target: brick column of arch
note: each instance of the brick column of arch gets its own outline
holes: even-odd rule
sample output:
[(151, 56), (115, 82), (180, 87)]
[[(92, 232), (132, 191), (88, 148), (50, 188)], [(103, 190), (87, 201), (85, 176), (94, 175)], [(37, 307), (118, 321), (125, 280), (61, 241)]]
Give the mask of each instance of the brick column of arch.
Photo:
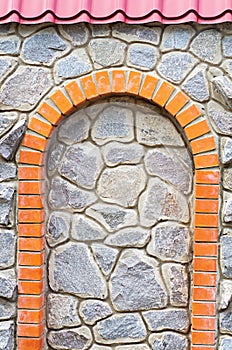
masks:
[(191, 102), (187, 96), (171, 84), (150, 75), (130, 70), (119, 70), (115, 69), (99, 71), (79, 79), (68, 82), (64, 87), (59, 88), (43, 101), (31, 118), (19, 152), (18, 171), (19, 180), (18, 193), (18, 229), (19, 233), (18, 256), (18, 323), (17, 334), (18, 350), (42, 350), (44, 346), (45, 313), (44, 282), (45, 265), (44, 258), (44, 219), (45, 215), (43, 205), (44, 181), (44, 165), (47, 142), (55, 126), (84, 102), (101, 96), (118, 93), (123, 93), (141, 97), (164, 108), (178, 121), (190, 143), (195, 165), (194, 240), (192, 299), (192, 333), (191, 350), (215, 350), (216, 326), (216, 300), (218, 220), (219, 172), (218, 157), (214, 138), (207, 122), (195, 104)]

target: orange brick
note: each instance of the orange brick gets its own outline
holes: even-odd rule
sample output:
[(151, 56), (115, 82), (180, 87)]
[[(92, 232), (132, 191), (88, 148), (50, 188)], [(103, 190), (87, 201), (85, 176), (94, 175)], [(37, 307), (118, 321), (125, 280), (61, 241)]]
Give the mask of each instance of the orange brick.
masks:
[(187, 97), (184, 93), (180, 92), (178, 92), (173, 98), (170, 102), (169, 101), (165, 108), (170, 114), (174, 116), (175, 115), (179, 112), (184, 105), (189, 101), (189, 97)]
[(65, 89), (67, 92), (72, 101), (74, 106), (77, 106), (81, 104), (86, 101), (86, 99), (83, 94), (83, 93), (78, 85), (75, 81), (73, 81), (65, 85)]
[(44, 102), (40, 105), (40, 106), (37, 111), (41, 115), (52, 124), (55, 125), (62, 119), (62, 117), (61, 113), (56, 110), (51, 106), (48, 103)]
[(192, 292), (193, 296), (193, 300), (196, 301), (215, 301), (216, 299), (216, 288), (212, 287), (193, 287), (193, 291)]
[(29, 338), (19, 337), (18, 340), (18, 345), (17, 350), (42, 350), (44, 347), (44, 337), (36, 338)]
[[(27, 337), (31, 338), (34, 337), (39, 338), (43, 334), (45, 329), (44, 322), (43, 323), (37, 324), (20, 324), (20, 322), (17, 326), (17, 335), (20, 337)], [(31, 347), (30, 349), (32, 349)]]
[(193, 284), (196, 286), (202, 286), (215, 287), (217, 282), (217, 277), (216, 273), (210, 273), (194, 272), (193, 275)]
[(43, 167), (35, 166), (22, 166), (18, 168), (18, 178), (20, 179), (35, 180), (39, 180), (44, 178), (44, 169)]
[(207, 154), (205, 155), (200, 155), (194, 156), (194, 161), (196, 170), (197, 169), (204, 168), (215, 167), (219, 165), (218, 155), (216, 154)]
[(70, 113), (74, 110), (74, 106), (73, 105), (70, 101), (61, 90), (58, 90), (50, 96), (50, 98), (55, 104), (62, 113), (62, 114), (66, 115)]
[(96, 72), (95, 74), (97, 85), (99, 95), (103, 95), (108, 94), (111, 92), (111, 87), (109, 75), (108, 71), (99, 71), (101, 72)]
[(220, 176), (220, 172), (217, 170), (196, 170), (196, 183), (199, 184), (219, 184)]
[(176, 115), (176, 118), (182, 127), (186, 126), (186, 125), (195, 120), (200, 116), (201, 116), (201, 112), (200, 111), (196, 106), (197, 105), (191, 105), (191, 106), (187, 108), (183, 111)]
[(192, 125), (186, 127), (185, 130), (186, 135), (188, 138), (188, 140), (191, 140), (208, 133), (210, 130), (209, 126), (206, 120), (202, 120)]
[(139, 93), (140, 96), (145, 98), (148, 99), (152, 99), (152, 97), (158, 82), (158, 79), (154, 77), (150, 76), (146, 76), (142, 85), (141, 89)]
[(29, 267), (19, 266), (18, 271), (18, 278), (21, 280), (26, 280), (39, 281), (43, 278), (44, 274), (44, 268), (43, 266), (35, 267)]
[(200, 139), (195, 140), (190, 142), (191, 148), (192, 148), (192, 152), (193, 154), (197, 154), (199, 153), (208, 151), (216, 149), (216, 146), (215, 141), (213, 135), (212, 137), (208, 137)]
[(91, 99), (98, 96), (98, 94), (96, 86), (92, 76), (86, 76), (81, 79), (81, 84), (85, 94), (87, 98), (87, 99)]
[(44, 210), (40, 210), (34, 209), (35, 210), (25, 209), (20, 209), (18, 212), (18, 219), (19, 223), (40, 223), (44, 221)]
[(218, 227), (218, 215), (214, 214), (204, 214), (196, 213), (194, 222), (196, 227)]
[(199, 257), (195, 257), (193, 265), (194, 270), (197, 271), (207, 271), (216, 272), (217, 268), (217, 259), (210, 257), (211, 258)]
[(126, 87), (125, 88), (126, 80), (126, 75), (125, 71), (121, 70), (113, 70), (112, 73), (112, 92), (119, 93), (120, 93), (124, 92)]
[(41, 165), (43, 164), (43, 153), (41, 152), (34, 151), (20, 150), (19, 158), (19, 162), (22, 163), (26, 164)]
[(217, 199), (219, 194), (219, 187), (217, 186), (198, 185), (197, 185), (195, 186), (196, 198), (203, 198), (207, 199), (208, 198)]
[(193, 331), (192, 334), (192, 344), (207, 345), (214, 345), (215, 343), (215, 332), (207, 332), (201, 331), (203, 332)]
[(19, 181), (18, 188), (18, 193), (21, 194), (30, 194), (28, 195), (37, 194), (42, 194), (43, 191), (43, 187), (40, 181)]
[(197, 330), (207, 330), (212, 331), (216, 329), (216, 319), (211, 317), (192, 317), (192, 329)]
[(218, 200), (211, 200), (205, 199), (207, 200), (201, 199), (196, 199), (195, 202), (195, 212), (208, 213), (218, 213)]
[(172, 84), (165, 82), (163, 82), (161, 86), (159, 88), (156, 94), (153, 99), (154, 102), (161, 106), (164, 106), (168, 100), (175, 88), (174, 87)]
[(21, 237), (42, 237), (44, 234), (44, 225), (43, 223), (37, 224), (25, 224), (27, 223), (21, 224), (19, 222), (18, 227), (18, 235)]
[(196, 315), (203, 316), (215, 316), (216, 314), (216, 304), (212, 302), (211, 303), (201, 302), (193, 302), (192, 305), (192, 314), (196, 316)]
[(217, 244), (213, 243), (194, 243), (194, 255), (197, 256), (217, 256)]
[(44, 319), (44, 309), (38, 310), (29, 310), (19, 309), (18, 312), (18, 322), (23, 323), (33, 323), (33, 324), (37, 323), (41, 323)]
[(18, 281), (18, 293), (21, 294), (39, 295), (43, 293), (44, 291), (44, 281), (42, 280), (40, 281)]
[(140, 72), (130, 71), (128, 80), (127, 85), (126, 91), (129, 93), (136, 95), (138, 96), (141, 83), (142, 75)]
[(19, 195), (18, 200), (18, 208), (38, 208), (43, 208), (42, 199), (42, 197), (38, 195)]
[(191, 346), (191, 350), (216, 350), (214, 346), (199, 346), (201, 345), (193, 346), (195, 345)]
[(34, 252), (19, 252), (18, 257), (18, 264), (24, 266), (41, 266), (44, 262), (44, 253), (38, 252), (40, 253)]
[(24, 238), (20, 237), (18, 241), (18, 249), (21, 251), (40, 251), (44, 249), (44, 239), (42, 238)]
[(195, 241), (206, 242), (217, 242), (218, 240), (218, 231), (217, 229), (207, 228), (195, 228), (194, 231), (194, 239)]
[(47, 139), (46, 138), (37, 136), (27, 133), (24, 137), (22, 143), (22, 145), (30, 148), (33, 149), (41, 151), (44, 151), (46, 147), (47, 141)]
[(52, 132), (54, 128), (55, 127), (50, 124), (51, 123), (47, 123), (37, 118), (33, 117), (30, 121), (28, 127), (29, 129), (34, 131), (41, 135), (46, 137), (48, 138)]

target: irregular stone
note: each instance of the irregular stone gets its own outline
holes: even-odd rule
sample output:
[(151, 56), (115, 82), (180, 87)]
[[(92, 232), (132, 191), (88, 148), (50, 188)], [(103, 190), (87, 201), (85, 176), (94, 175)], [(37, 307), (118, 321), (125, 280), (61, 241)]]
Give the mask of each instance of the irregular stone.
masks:
[(228, 229), (227, 229), (223, 231), (223, 236), (221, 236), (220, 243), (220, 248), (221, 260), (220, 260), (222, 272), (223, 275), (228, 278), (232, 278), (232, 231)]
[(151, 331), (155, 331), (170, 330), (182, 332), (186, 333), (188, 331), (189, 325), (189, 318), (188, 313), (186, 310), (176, 309), (166, 309), (162, 310), (157, 310), (147, 311), (142, 313), (144, 319), (147, 324), (149, 330)]
[(5, 58), (0, 58), (0, 82), (2, 82), (6, 76), (8, 76), (15, 68), (18, 64), (17, 60), (9, 57)]
[(17, 171), (16, 166), (14, 163), (8, 163), (1, 160), (0, 161), (0, 182), (8, 180), (11, 180), (16, 178)]
[(61, 175), (69, 180), (73, 182), (77, 185), (88, 189), (92, 189), (95, 187), (95, 183), (98, 176), (103, 167), (103, 163), (100, 151), (98, 147), (89, 142), (86, 142), (81, 144), (76, 144), (67, 148), (60, 166), (58, 170)]
[(182, 26), (176, 25), (168, 25), (164, 30), (161, 45), (161, 50), (162, 52), (174, 50), (186, 50), (195, 32), (191, 26), (187, 25), (180, 25)]
[(156, 226), (152, 229), (152, 237), (147, 247), (147, 252), (151, 255), (156, 257), (162, 260), (166, 261), (170, 260), (178, 262), (189, 262), (191, 258), (190, 251), (190, 233), (188, 228), (182, 225), (176, 223), (170, 222), (172, 223), (161, 223)]
[(217, 92), (218, 92), (227, 106), (231, 109), (232, 107), (232, 91), (231, 93), (232, 87), (232, 82), (228, 77), (224, 76), (218, 76), (212, 79), (212, 83), (216, 91)]
[(9, 267), (13, 265), (15, 261), (15, 247), (16, 241), (15, 232), (12, 230), (1, 230), (0, 233), (0, 269)]
[(123, 165), (112, 169), (107, 167), (102, 173), (99, 179), (97, 188), (97, 192), (99, 196), (103, 201), (111, 203), (115, 203), (121, 205), (125, 207), (131, 207), (135, 205), (137, 201), (139, 195), (145, 187), (146, 183), (146, 174), (143, 169), (143, 165), (133, 166), (127, 165)]
[(184, 148), (178, 148), (176, 149), (172, 148), (172, 150), (180, 160), (189, 170), (192, 174), (193, 170), (193, 158), (192, 154), (189, 153), (188, 149)]
[(109, 141), (113, 141), (128, 142), (132, 140), (134, 136), (133, 127), (134, 123), (133, 118), (133, 114), (131, 110), (118, 106), (113, 105), (105, 108), (100, 114), (97, 119), (92, 128), (91, 136), (96, 143), (100, 145), (107, 143)]
[(133, 346), (129, 345), (115, 347), (115, 350), (149, 350), (151, 349), (147, 346), (149, 345), (143, 344), (134, 344)]
[(105, 37), (110, 35), (111, 31), (111, 29), (109, 25), (107, 24), (93, 24), (95, 25), (90, 25), (93, 38), (94, 37)]
[(97, 198), (94, 193), (77, 188), (76, 186), (69, 183), (69, 182), (58, 177), (52, 178), (51, 190), (49, 194), (49, 203), (53, 209), (72, 209), (75, 213), (75, 211), (80, 212), (86, 209), (87, 207), (95, 202)]
[(133, 226), (137, 224), (137, 212), (131, 209), (125, 209), (121, 207), (114, 205), (109, 205), (95, 204), (86, 210), (86, 214), (96, 220), (106, 228), (109, 232), (113, 232), (118, 230), (124, 227)]
[(168, 118), (163, 116), (159, 114), (159, 111), (154, 110), (152, 113), (147, 111), (148, 112), (142, 112), (138, 111), (136, 114), (136, 129), (137, 141), (142, 144), (150, 146), (164, 145), (169, 146), (183, 146), (184, 144), (182, 139), (180, 135), (173, 124)]
[(87, 115), (83, 112), (81, 111), (77, 111), (79, 112), (74, 113), (61, 124), (58, 133), (58, 139), (63, 142), (69, 145), (71, 144), (80, 142), (88, 138), (89, 130), (90, 126), (90, 122)]
[(8, 160), (12, 160), (14, 157), (20, 144), (27, 127), (26, 122), (27, 124), (27, 120), (26, 116), (20, 119), (13, 127), (0, 141), (0, 154), (4, 159)]
[(7, 35), (11, 33), (15, 33), (15, 23), (3, 23), (5, 24), (1, 24), (0, 29), (1, 36), (2, 35)]
[(200, 64), (188, 77), (185, 81), (183, 85), (183, 90), (192, 98), (200, 102), (203, 102), (208, 100), (210, 96), (209, 92), (209, 88), (208, 81), (206, 74), (207, 65), (203, 64)]
[(219, 310), (223, 310), (227, 309), (228, 306), (232, 299), (232, 281), (224, 279), (220, 281), (220, 291), (219, 306)]
[(129, 47), (128, 54), (128, 66), (130, 66), (138, 68), (138, 67), (143, 70), (150, 70), (154, 68), (159, 56), (159, 52), (157, 48), (153, 47), (152, 45), (142, 44), (133, 44)]
[(226, 223), (231, 223), (232, 221), (232, 197), (227, 198), (226, 197), (224, 201), (223, 216), (223, 221)]
[(219, 350), (232, 350), (232, 337), (226, 336), (228, 337), (221, 337), (220, 339), (220, 343)]
[(22, 37), (27, 37), (41, 29), (45, 27), (47, 27), (51, 25), (50, 23), (46, 22), (45, 23), (33, 24), (27, 25), (20, 24), (17, 29), (19, 33)]
[(85, 49), (81, 48), (74, 51), (70, 54), (64, 58), (62, 58), (58, 60), (55, 66), (55, 71), (56, 81), (59, 82), (68, 78), (72, 78), (81, 76), (82, 75), (92, 71), (92, 65), (90, 61), (89, 57)]
[(183, 81), (183, 80), (188, 74), (192, 69), (197, 62), (197, 59), (195, 58), (190, 54), (185, 52), (186, 53), (178, 52), (171, 52), (163, 55), (160, 63), (159, 63), (157, 68), (160, 74), (165, 78), (175, 83), (179, 83)]
[[(232, 162), (232, 138), (222, 137), (221, 140), (221, 160), (222, 164), (227, 165), (231, 164)], [(232, 113), (231, 116), (232, 118)]]
[(224, 188), (228, 189), (232, 191), (232, 168), (226, 168), (224, 169), (223, 178), (223, 184)]
[(145, 340), (146, 334), (146, 329), (142, 320), (141, 316), (137, 313), (126, 313), (124, 314), (120, 314), (114, 315), (104, 320), (98, 322), (96, 326), (95, 325), (93, 329), (96, 341), (99, 343), (103, 344), (132, 343)]
[(91, 325), (95, 324), (96, 322), (105, 318), (111, 315), (112, 315), (112, 311), (110, 306), (109, 306), (107, 302), (105, 302), (97, 300), (87, 300), (82, 302), (81, 302), (79, 311), (81, 316), (86, 324)]
[(48, 243), (51, 247), (55, 246), (60, 243), (66, 241), (69, 235), (70, 225), (70, 223), (71, 219), (70, 214), (65, 212), (53, 211), (49, 217), (47, 225), (46, 238), (48, 242)]
[(111, 248), (108, 247), (103, 244), (99, 244), (96, 243), (92, 244), (92, 248), (93, 254), (100, 268), (104, 275), (109, 275), (112, 271), (114, 267), (117, 257), (119, 253), (117, 249)]
[(231, 78), (232, 76), (232, 59), (226, 59), (228, 60), (223, 60), (223, 62), (221, 66)]
[(113, 347), (101, 346), (97, 345), (93, 345), (90, 349), (91, 350), (111, 350), (112, 348)]
[(18, 55), (20, 48), (20, 43), (21, 41), (19, 37), (15, 35), (8, 35), (8, 36), (0, 38), (0, 54)]
[(186, 194), (188, 194), (191, 192), (192, 184), (192, 178), (190, 174), (178, 159), (179, 158), (173, 157), (172, 149), (162, 148), (157, 149), (148, 150), (144, 159), (145, 165), (147, 171), (149, 175), (157, 176), (173, 185), (178, 189), (182, 191)]
[(83, 298), (95, 298), (104, 299), (107, 295), (106, 283), (97, 265), (92, 256), (88, 246), (82, 243), (74, 243), (70, 242), (54, 249), (51, 253), (49, 264), (49, 279), (51, 288), (57, 292), (64, 292), (73, 294)]
[(0, 297), (3, 297), (9, 299), (13, 297), (16, 290), (16, 284), (17, 286), (16, 279), (16, 275), (14, 269), (7, 269), (9, 270), (4, 270), (0, 271)]
[(13, 206), (13, 202), (15, 190), (12, 186), (7, 183), (1, 183), (0, 186), (0, 225), (2, 225), (6, 226), (10, 224), (11, 224), (11, 211)]
[(126, 44), (120, 41), (120, 40), (109, 38), (98, 38), (96, 39), (92, 39), (89, 44), (89, 49), (95, 68), (98, 69), (110, 66), (117, 66), (122, 64), (124, 60), (125, 54)]
[(178, 306), (176, 307), (186, 306), (188, 305), (189, 291), (188, 293), (189, 285), (189, 278), (186, 267), (180, 264), (164, 264), (162, 267), (162, 271), (168, 290), (170, 298), (170, 302), (172, 306)]
[(72, 45), (77, 46), (85, 45), (89, 38), (89, 31), (85, 23), (79, 23), (77, 24), (67, 25), (63, 25), (59, 27), (59, 29), (61, 33), (64, 37), (70, 41), (71, 41)]
[(231, 58), (232, 56), (232, 37), (231, 35), (229, 36), (224, 36), (222, 40), (222, 48), (224, 57)]
[(201, 59), (206, 62), (217, 64), (221, 61), (222, 57), (221, 52), (221, 35), (217, 30), (213, 29), (209, 29), (202, 31), (195, 37), (190, 46), (190, 51), (191, 51), (197, 56)]
[(103, 239), (105, 238), (107, 233), (105, 231), (102, 227), (92, 220), (88, 218), (83, 215), (75, 214), (73, 217), (71, 233), (71, 237), (75, 240), (80, 241), (91, 241)]
[(49, 149), (49, 153), (47, 157), (47, 162), (46, 164), (49, 175), (50, 175), (55, 172), (60, 164), (65, 148), (65, 146), (57, 142), (55, 142)]
[(16, 316), (16, 304), (5, 300), (5, 299), (0, 298), (0, 320), (7, 320), (12, 318)]
[(0, 349), (3, 350), (11, 350), (15, 349), (14, 338), (15, 340), (14, 327), (14, 322), (12, 321), (6, 321), (4, 322), (0, 322)]
[(179, 192), (171, 186), (170, 186), (158, 178), (152, 178), (148, 180), (147, 189), (141, 194), (139, 201), (139, 207), (140, 219), (145, 227), (150, 227), (154, 225), (161, 220), (173, 220), (180, 221), (186, 223), (189, 219), (189, 210), (187, 201), (185, 196), (184, 196)]
[(225, 311), (220, 314), (220, 331), (223, 333), (227, 333), (232, 334), (232, 311)]
[(127, 228), (120, 230), (112, 235), (110, 235), (105, 239), (104, 243), (108, 245), (119, 247), (143, 247), (148, 241), (150, 237), (150, 231), (139, 227), (133, 228), (135, 227), (130, 227), (132, 228)]
[(186, 350), (188, 347), (188, 340), (185, 336), (177, 334), (173, 332), (163, 332), (165, 333), (152, 334), (149, 338), (149, 342), (152, 347), (153, 350), (164, 350), (162, 349), (169, 350), (177, 349), (180, 350)]
[(111, 142), (102, 147), (103, 156), (105, 161), (108, 166), (113, 166), (123, 164), (139, 164), (144, 154), (144, 148), (140, 145), (136, 143), (128, 144), (123, 144), (119, 142)]
[(116, 38), (122, 39), (129, 42), (136, 41), (141, 41), (150, 43), (154, 45), (158, 45), (160, 40), (161, 30), (161, 28), (157, 26), (155, 27), (150, 28), (145, 26), (135, 25), (137, 26), (120, 23), (115, 23), (113, 26), (113, 33), (112, 31), (113, 36), (118, 37)]
[(47, 299), (47, 319), (48, 327), (54, 329), (60, 329), (64, 327), (72, 327), (80, 325), (81, 321), (78, 314), (78, 306), (79, 302), (77, 298), (73, 296), (59, 294), (49, 293)]
[(10, 109), (15, 108), (26, 111), (31, 109), (46, 93), (50, 89), (52, 85), (52, 81), (51, 77), (50, 70), (40, 67), (34, 67), (20, 66), (16, 71), (16, 72), (9, 76), (2, 86), (0, 92), (0, 101), (5, 109)]
[(81, 327), (64, 330), (56, 331), (50, 331), (47, 338), (50, 346), (55, 349), (70, 350), (82, 350), (89, 349), (90, 346), (92, 342), (92, 335), (88, 327), (83, 326)]
[(164, 308), (167, 304), (167, 293), (161, 278), (157, 261), (153, 258), (148, 257), (144, 252), (136, 249), (131, 249), (123, 251), (111, 276), (109, 284), (112, 304), (117, 311), (133, 311), (148, 310), (152, 308)]
[(6, 133), (15, 123), (17, 120), (18, 116), (16, 112), (0, 112), (0, 137)]
[(54, 28), (51, 27), (41, 30), (25, 40), (22, 47), (22, 58), (25, 62), (35, 64), (40, 64), (42, 63), (50, 66), (54, 62), (56, 58), (66, 53), (68, 46), (66, 42), (59, 36)]
[(222, 106), (217, 103), (213, 101), (210, 101), (208, 105), (208, 114), (211, 118), (213, 121), (217, 131), (220, 133), (232, 136), (232, 112), (226, 111)]

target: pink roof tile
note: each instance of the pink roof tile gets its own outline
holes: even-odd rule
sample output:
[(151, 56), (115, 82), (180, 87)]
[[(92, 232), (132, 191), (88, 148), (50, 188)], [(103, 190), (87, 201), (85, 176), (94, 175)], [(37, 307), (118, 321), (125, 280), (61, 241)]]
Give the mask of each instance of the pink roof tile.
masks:
[(218, 23), (228, 21), (232, 21), (232, 0), (0, 0), (0, 23), (14, 22), (27, 23), (40, 23), (44, 22), (67, 23), (75, 23), (84, 21), (94, 23), (107, 23), (119, 21), (130, 23), (144, 23), (156, 21), (164, 23), (179, 23), (192, 21), (202, 23)]

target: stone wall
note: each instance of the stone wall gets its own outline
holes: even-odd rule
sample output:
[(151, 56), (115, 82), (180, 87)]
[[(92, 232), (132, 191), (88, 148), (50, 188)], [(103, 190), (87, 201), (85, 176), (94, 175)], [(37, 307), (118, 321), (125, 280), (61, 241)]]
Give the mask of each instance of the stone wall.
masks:
[[(207, 119), (218, 142), (218, 147), (223, 176), (221, 193), (220, 240), (218, 300), (218, 324), (220, 335), (217, 349), (226, 350), (232, 347), (232, 264), (231, 260), (232, 238), (232, 183), (231, 179), (232, 147), (231, 77), (232, 71), (232, 24), (223, 24), (212, 27), (195, 25), (165, 26), (158, 24), (147, 26), (131, 26), (122, 24), (89, 26), (84, 24), (54, 27), (53, 25), (27, 26), (13, 24), (0, 26), (0, 156), (0, 223), (1, 227), (0, 242), (0, 348), (6, 350), (16, 348), (14, 328), (16, 313), (17, 285), (16, 252), (17, 230), (16, 213), (17, 207), (15, 192), (17, 188), (17, 171), (16, 152), (32, 112), (48, 92), (68, 79), (78, 77), (102, 68), (121, 67), (129, 67), (158, 76), (180, 87), (198, 106)], [(56, 159), (76, 147), (78, 140), (76, 136), (81, 138), (84, 151), (88, 154), (88, 147), (97, 147), (96, 154), (103, 148), (104, 164), (109, 167), (105, 174), (104, 181), (116, 176), (114, 171), (122, 166), (114, 162), (107, 165), (107, 154), (118, 145), (118, 137), (112, 140), (112, 144), (106, 145), (98, 140), (96, 133), (91, 127), (93, 144), (84, 136), (90, 126), (94, 126), (94, 120), (88, 115), (83, 120), (81, 115), (75, 114), (70, 119), (81, 121), (82, 135), (68, 131), (71, 126), (63, 124), (57, 132), (58, 146), (51, 154), (48, 169), (49, 180), (60, 188), (68, 181), (68, 186), (72, 187), (71, 182), (87, 181), (81, 191), (87, 191), (92, 207), (97, 206), (90, 190), (97, 178), (99, 169), (88, 178), (73, 178), (72, 165), (65, 166), (72, 160), (65, 156), (62, 161), (63, 169), (55, 173), (57, 167)], [(68, 237), (54, 230), (53, 222), (58, 222), (63, 232), (62, 223), (68, 224), (70, 215), (70, 201), (66, 203), (59, 194), (55, 200), (51, 189), (49, 200), (54, 210), (50, 215), (48, 222), (48, 243), (51, 248), (51, 258), (55, 262), (63, 254), (75, 254), (75, 249), (81, 249), (89, 260), (89, 268), (98, 269), (96, 277), (101, 279), (110, 272), (105, 273), (102, 266), (101, 273), (93, 259), (102, 254), (103, 242), (93, 244), (92, 255), (80, 238), (74, 237), (71, 229), (71, 241), (67, 243)], [(80, 305), (80, 315), (76, 314), (78, 303), (76, 297), (51, 293), (48, 299), (48, 305), (69, 305), (74, 312), (71, 325), (81, 330), (81, 337), (92, 338), (91, 331), (85, 326), (80, 326), (80, 318), (84, 320), (83, 309), (90, 310), (93, 304)], [(147, 311), (142, 311), (143, 321), (137, 311), (131, 315), (136, 318), (136, 322), (142, 335), (145, 325), (151, 327), (150, 323), (163, 312), (162, 319), (167, 320), (171, 315), (160, 310), (152, 311), (153, 315), (146, 316)], [(108, 318), (114, 325), (118, 322), (130, 322), (125, 313), (111, 315), (113, 305), (108, 306), (100, 299), (98, 307), (109, 313)], [(111, 257), (115, 254), (116, 268), (110, 279), (117, 278), (117, 272), (121, 264), (126, 266), (127, 247), (123, 253), (121, 262), (117, 257), (120, 248), (114, 243), (112, 248), (107, 247)], [(166, 150), (170, 145), (164, 142), (165, 148), (164, 153), (147, 149), (144, 166), (149, 168), (149, 155), (162, 163), (162, 157), (168, 157)], [(63, 327), (63, 314), (52, 316), (55, 311), (51, 308), (51, 314), (48, 318), (48, 326), (52, 329), (59, 329)], [(116, 188), (112, 188), (110, 196), (114, 193), (114, 207), (122, 207), (124, 212), (133, 209), (126, 206)], [(152, 243), (162, 231), (153, 230), (150, 243), (151, 260), (158, 256), (161, 261), (166, 261), (164, 256), (152, 247)], [(106, 202), (104, 206), (108, 206), (106, 198), (109, 194), (101, 175), (98, 181), (98, 196)], [(75, 209), (71, 220), (91, 221), (92, 215), (84, 216), (81, 210)], [(143, 189), (139, 188), (137, 194), (128, 199), (131, 207), (137, 201), (139, 195), (146, 197), (149, 191), (149, 187), (140, 195)], [(65, 291), (55, 279), (52, 270), (49, 278), (53, 291)], [(170, 161), (170, 167), (179, 169), (178, 162), (184, 163), (182, 151), (178, 150), (175, 164)], [(51, 331), (50, 336), (51, 347), (56, 339), (52, 334), (60, 334), (59, 341), (62, 341), (63, 331)], [(129, 106), (123, 107), (128, 119), (133, 104), (137, 105), (137, 101), (130, 101)], [(146, 238), (144, 243), (137, 243), (130, 252), (129, 258), (138, 247), (142, 253)], [(124, 166), (129, 171), (132, 166), (142, 173), (141, 168), (132, 162)], [(137, 144), (138, 152), (145, 152), (146, 148), (143, 142)], [(164, 179), (162, 174), (155, 174), (164, 181), (180, 181), (180, 178)], [(97, 166), (102, 169), (103, 161), (100, 156), (95, 158)], [(104, 108), (98, 120), (107, 118), (107, 107)], [(148, 266), (147, 260), (140, 253), (135, 256)], [(107, 330), (106, 321), (100, 321), (102, 333)], [(95, 218), (94, 225), (104, 225), (103, 220)], [(179, 265), (175, 259), (169, 259), (167, 264)], [(149, 229), (143, 228), (140, 233), (144, 237)], [(149, 169), (150, 182), (153, 183), (151, 172), (159, 169)], [(159, 349), (165, 339), (161, 339), (155, 348)], [(172, 332), (179, 339), (185, 339), (181, 334)], [(100, 337), (99, 330), (94, 326), (96, 337)], [(106, 101), (112, 104), (112, 108), (117, 108), (113, 101)], [(169, 312), (179, 312), (174, 306)], [(109, 240), (118, 236), (110, 233)], [(116, 350), (129, 348), (119, 345)], [(65, 189), (70, 195), (73, 189)], [(154, 343), (156, 334), (149, 344)], [(146, 345), (137, 349), (147, 349)], [(118, 305), (115, 310), (122, 311)], [(83, 205), (83, 201), (74, 205)], [(72, 332), (70, 339), (75, 339)], [(90, 298), (97, 297), (91, 293)], [(173, 130), (172, 137), (177, 134)], [(127, 230), (121, 226), (119, 230)], [(88, 158), (83, 161), (88, 164)], [(169, 254), (168, 249), (164, 254)], [(133, 183), (133, 177), (129, 180)], [(187, 329), (185, 324), (183, 331)]]

